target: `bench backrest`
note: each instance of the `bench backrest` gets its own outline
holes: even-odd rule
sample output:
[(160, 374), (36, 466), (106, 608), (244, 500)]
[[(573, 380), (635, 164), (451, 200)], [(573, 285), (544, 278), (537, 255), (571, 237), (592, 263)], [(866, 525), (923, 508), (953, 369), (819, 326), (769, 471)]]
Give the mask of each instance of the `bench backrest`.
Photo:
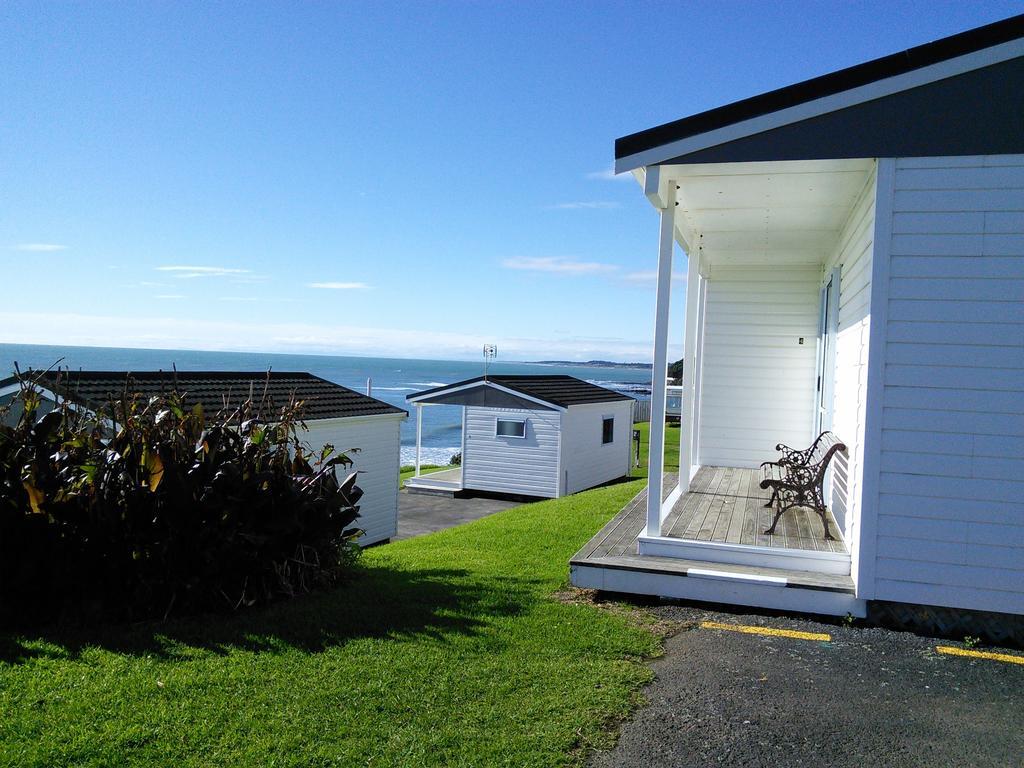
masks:
[(838, 437), (832, 431), (824, 431), (818, 437), (812, 445), (808, 455), (807, 466), (815, 466), (822, 462), (830, 452), (834, 453), (837, 446), (841, 446), (841, 450), (846, 451), (846, 447)]
[(847, 447), (832, 431), (826, 431), (821, 434), (815, 442), (812, 448), (806, 468), (813, 473), (816, 482), (820, 482), (824, 476), (830, 462), (837, 452), (847, 453)]

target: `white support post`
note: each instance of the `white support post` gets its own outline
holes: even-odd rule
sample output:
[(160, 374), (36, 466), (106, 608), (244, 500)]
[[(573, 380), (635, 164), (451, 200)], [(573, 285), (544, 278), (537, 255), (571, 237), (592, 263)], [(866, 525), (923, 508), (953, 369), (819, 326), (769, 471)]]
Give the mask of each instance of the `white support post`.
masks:
[(650, 421), (648, 468), (648, 490), (646, 536), (660, 536), (664, 472), (664, 448), (665, 430), (668, 339), (673, 255), (675, 239), (675, 214), (676, 186), (674, 180), (669, 180), (664, 193), (665, 206), (661, 212), (655, 317), (654, 360), (652, 370), (652, 397)]
[(416, 403), (416, 441), (415, 464), (415, 470), (414, 477), (420, 477), (421, 457), (420, 459), (421, 449), (422, 421), (422, 404)]
[(680, 452), (680, 486), (688, 491), (693, 463), (693, 449), (697, 408), (695, 400), (696, 389), (695, 384), (699, 361), (697, 352), (698, 322), (700, 315), (700, 268), (701, 250), (698, 244), (688, 256), (687, 290), (685, 326), (683, 392), (681, 415)]

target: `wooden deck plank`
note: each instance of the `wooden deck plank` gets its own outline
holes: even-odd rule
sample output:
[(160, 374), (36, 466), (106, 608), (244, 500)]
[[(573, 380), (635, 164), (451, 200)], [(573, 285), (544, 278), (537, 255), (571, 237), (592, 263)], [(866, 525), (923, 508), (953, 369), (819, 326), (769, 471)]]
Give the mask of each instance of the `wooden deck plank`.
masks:
[(575, 557), (589, 557), (600, 547), (619, 526), (627, 525), (630, 515), (634, 508), (638, 504), (645, 508), (648, 491), (645, 489), (627, 503), (620, 513), (602, 527), (600, 531), (579, 551)]
[(608, 554), (636, 554), (636, 540), (646, 524), (646, 502), (634, 508), (625, 525), (620, 526), (612, 536), (606, 541), (606, 545)]
[(624, 542), (635, 540), (646, 521), (646, 510), (647, 492), (645, 492), (634, 498), (633, 502), (616, 519), (618, 523), (599, 544), (592, 553), (593, 556), (605, 556), (615, 554), (621, 554), (625, 549)]
[(728, 528), (726, 534), (726, 542), (741, 543), (741, 537), (750, 476), (750, 470), (743, 469), (737, 472), (736, 483), (729, 489), (736, 488), (736, 498), (733, 503)]
[(759, 473), (755, 471), (749, 474), (747, 484), (747, 496), (743, 507), (739, 543), (747, 545), (755, 545), (756, 537), (757, 508), (762, 502), (758, 496), (759, 489)]
[(687, 526), (691, 524), (696, 514), (698, 506), (706, 494), (688, 493), (683, 496), (673, 508), (672, 512), (666, 520), (663, 529), (664, 535), (669, 536), (682, 537), (686, 535)]
[(710, 477), (704, 493), (692, 494), (694, 498), (694, 504), (692, 508), (692, 517), (686, 527), (685, 538), (697, 539), (710, 510), (713, 495), (724, 475), (724, 468), (716, 467)]
[(719, 519), (722, 515), (724, 500), (721, 493), (727, 490), (732, 479), (734, 468), (723, 467), (713, 496), (711, 496), (703, 522), (696, 538), (702, 541), (712, 541), (714, 537)]

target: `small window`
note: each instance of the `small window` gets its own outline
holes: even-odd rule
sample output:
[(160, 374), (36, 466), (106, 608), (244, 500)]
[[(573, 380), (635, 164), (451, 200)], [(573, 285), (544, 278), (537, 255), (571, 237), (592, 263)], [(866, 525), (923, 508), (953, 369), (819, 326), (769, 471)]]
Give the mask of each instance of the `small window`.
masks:
[(526, 420), (513, 420), (497, 419), (496, 426), (496, 435), (502, 437), (506, 437), (525, 438), (526, 432)]
[(614, 442), (614, 417), (604, 417), (602, 424), (602, 444), (608, 444)]

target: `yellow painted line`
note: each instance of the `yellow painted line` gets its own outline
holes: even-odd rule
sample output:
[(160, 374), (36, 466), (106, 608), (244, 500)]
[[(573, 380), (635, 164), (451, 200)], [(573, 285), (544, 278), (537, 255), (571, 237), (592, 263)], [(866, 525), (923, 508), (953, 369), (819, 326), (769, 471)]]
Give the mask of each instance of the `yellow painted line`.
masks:
[(937, 652), (950, 655), (985, 659), (1024, 665), (1024, 656), (982, 651), (969, 650), (955, 647), (945, 646), (939, 646), (935, 648)]
[(713, 629), (768, 636), (783, 637), (797, 639), (828, 642), (832, 639), (829, 634), (808, 632), (743, 625), (735, 625), (708, 621), (700, 623), (702, 629)]

